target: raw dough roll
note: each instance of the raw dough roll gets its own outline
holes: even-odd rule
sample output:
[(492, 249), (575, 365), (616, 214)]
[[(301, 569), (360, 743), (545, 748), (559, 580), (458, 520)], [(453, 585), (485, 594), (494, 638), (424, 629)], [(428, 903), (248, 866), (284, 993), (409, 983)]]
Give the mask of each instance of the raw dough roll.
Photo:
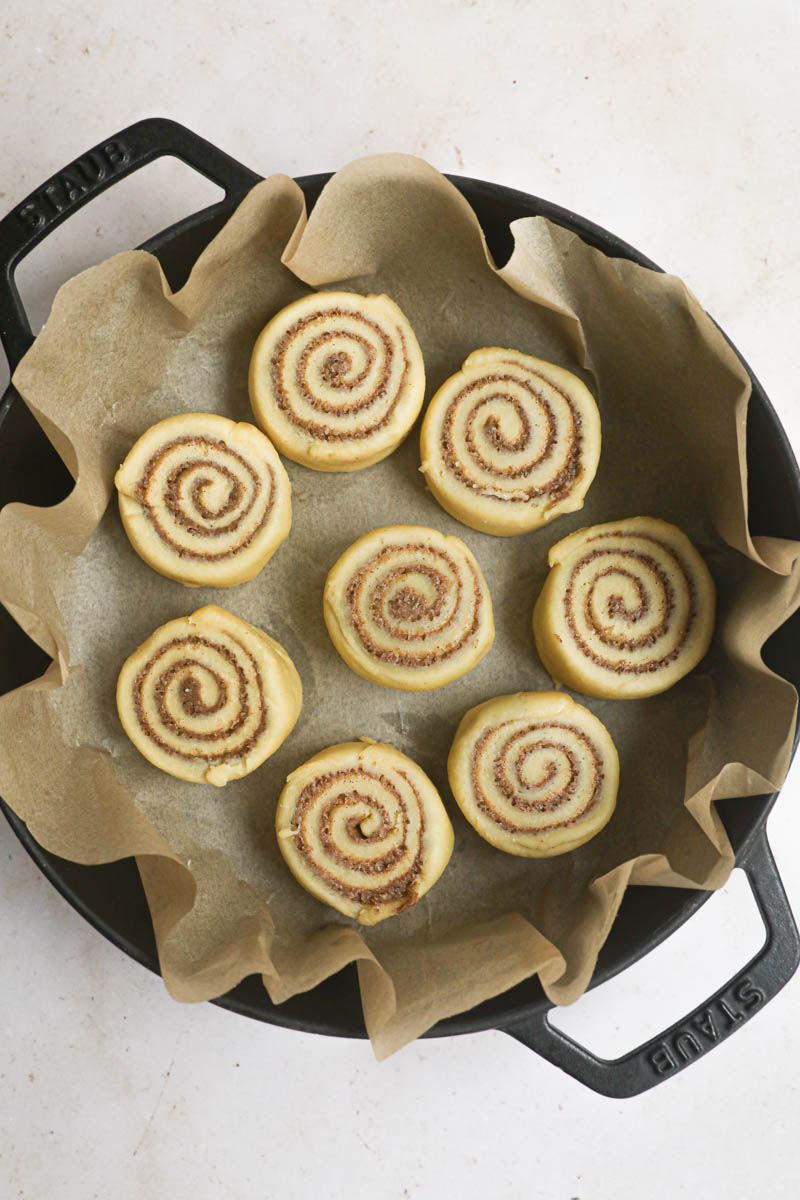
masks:
[(513, 535), (533, 530), (561, 514), (579, 510), (597, 469), (601, 444), (600, 419), (594, 399), (584, 384), (567, 370), (511, 349), (491, 348), (477, 350), (468, 357), (461, 370), (441, 385), (428, 406), (421, 432), (422, 471), (435, 498), (448, 513), (473, 529), (496, 535)]
[(135, 550), (155, 571), (191, 586), (229, 586), (255, 577), (290, 531), (291, 519), (291, 486), (279, 456), (266, 436), (251, 424), (236, 422), (215, 414), (195, 413), (170, 417), (154, 425), (137, 440), (115, 476), (123, 525)]
[(368, 466), (389, 455), (407, 434), (421, 409), (425, 386), (424, 364), (418, 342), (406, 317), (389, 296), (320, 291), (303, 298), (280, 311), (259, 335), (251, 359), (249, 381), (251, 403), (257, 420), (283, 454), (302, 465), (327, 471), (351, 471)]
[(337, 561), (327, 577), (324, 594), (324, 618), (337, 651), (354, 671), (373, 682), (404, 691), (421, 691), (439, 687), (467, 673), (488, 651), (495, 637), (490, 594), (478, 563), (461, 540), (423, 526), (390, 526), (374, 530), (357, 540)]
[(448, 760), (448, 773), (453, 794), (465, 817), (485, 840), (504, 852), (527, 857), (548, 857), (571, 851), (595, 836), (609, 822), (615, 807), (619, 774), (618, 754), (606, 727), (591, 713), (564, 693), (546, 692), (500, 696), (469, 710), (459, 725)]
[(550, 571), (534, 610), (533, 628), (541, 661), (554, 680), (589, 695), (612, 698), (645, 697), (664, 691), (690, 671), (706, 654), (714, 628), (715, 588), (707, 566), (687, 537), (675, 526), (653, 518), (637, 517), (581, 529), (553, 546), (549, 553)]
[(125, 731), (138, 750), (154, 765), (181, 779), (221, 786), (254, 770), (282, 744), (296, 723), (302, 704), (302, 690), (299, 676), (287, 652), (266, 633), (212, 604), (158, 628), (124, 663), (117, 684), (117, 707)]
[(317, 754), (290, 775), (278, 801), (276, 820), (277, 841), (288, 866), (302, 886), (319, 899), (365, 925), (373, 925), (414, 905), (437, 881), (449, 861), (453, 846), (453, 831), (440, 796), (428, 777), (415, 763), (392, 746), (362, 740), (333, 746)]

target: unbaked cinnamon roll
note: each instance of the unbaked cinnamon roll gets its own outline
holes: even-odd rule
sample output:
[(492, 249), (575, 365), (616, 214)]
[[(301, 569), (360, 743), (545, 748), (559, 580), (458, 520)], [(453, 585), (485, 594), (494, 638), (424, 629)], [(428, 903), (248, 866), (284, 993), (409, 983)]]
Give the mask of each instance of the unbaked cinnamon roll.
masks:
[(506, 853), (528, 857), (549, 857), (571, 851), (594, 837), (609, 821), (615, 808), (619, 774), (618, 756), (612, 740), (603, 723), (563, 692), (527, 693), (497, 697), (470, 710), (461, 721), (447, 763), (452, 792), (465, 817), (485, 840)]
[(154, 765), (181, 779), (220, 786), (253, 771), (281, 745), (296, 723), (302, 703), (301, 680), (287, 652), (263, 631), (215, 606), (205, 606), (187, 617), (176, 619), (157, 629), (124, 663), (118, 679), (116, 698), (119, 715), (125, 731), (138, 750)]
[(327, 577), (324, 594), (324, 619), (336, 649), (351, 669), (371, 681), (400, 690), (417, 691), (441, 687), (471, 670), (489, 650), (495, 636), (490, 595), (478, 563), (464, 543), (428, 527), (403, 525), (379, 528), (358, 539), (338, 560)]
[(277, 805), (276, 829), (280, 850), (297, 881), (318, 899), (365, 925), (372, 925), (412, 907), (437, 881), (449, 861), (453, 846), (453, 830), (437, 790), (422, 770), (411, 760), (390, 745), (365, 741), (335, 745), (317, 754), (290, 775)]
[(533, 627), (540, 659), (553, 679), (587, 695), (612, 698), (645, 697), (664, 691), (688, 673), (705, 656), (714, 630), (715, 588), (707, 566), (688, 538), (675, 526), (654, 518), (637, 517), (582, 529), (556, 544), (549, 552), (550, 571), (534, 610)]
[(561, 514), (579, 510), (597, 469), (601, 444), (600, 419), (594, 399), (584, 384), (567, 370), (514, 350), (487, 347), (471, 353), (460, 370), (439, 388), (427, 409), (421, 432), (421, 469), (434, 496), (448, 513), (471, 528), (498, 536), (529, 532)]
[(252, 578), (260, 571), (289, 532), (291, 521), (291, 486), (279, 456), (266, 436), (253, 425), (236, 422), (215, 414), (195, 413), (172, 416), (149, 428), (134, 445), (115, 476), (123, 525), (136, 552), (159, 573), (191, 586), (230, 586)]
[(424, 364), (418, 342), (406, 317), (389, 296), (320, 291), (298, 300), (278, 313), (260, 334), (252, 353), (249, 381), (251, 403), (258, 422), (285, 456), (307, 467), (331, 471), (351, 471), (371, 465), (391, 453), (408, 432), (420, 412), (425, 388)]

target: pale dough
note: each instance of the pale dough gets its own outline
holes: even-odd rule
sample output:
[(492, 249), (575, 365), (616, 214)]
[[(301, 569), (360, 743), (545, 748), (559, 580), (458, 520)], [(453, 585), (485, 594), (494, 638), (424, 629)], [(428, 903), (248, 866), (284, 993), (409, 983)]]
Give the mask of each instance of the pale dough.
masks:
[(490, 593), (477, 561), (463, 542), (429, 527), (400, 525), (378, 528), (358, 539), (337, 561), (328, 575), (324, 593), (324, 616), (328, 631), (339, 654), (355, 672), (378, 684), (406, 691), (421, 691), (440, 687), (469, 672), (490, 649), (495, 634)]
[(253, 771), (281, 745), (296, 723), (303, 702), (300, 678), (287, 652), (265, 632), (211, 604), (160, 627), (125, 661), (119, 676), (116, 695), (118, 711), (124, 729), (136, 748), (155, 766), (181, 779), (220, 786)]
[(448, 513), (471, 528), (501, 537), (530, 531), (563, 514), (579, 510), (597, 469), (601, 446), (600, 417), (593, 397), (582, 381), (565, 369), (514, 350), (492, 347), (473, 351), (460, 370), (441, 385), (427, 408), (421, 431), (421, 469), (434, 496)]
[(352, 471), (371, 465), (391, 453), (410, 430), (419, 413), (425, 391), (425, 372), (421, 350), (407, 318), (389, 296), (321, 291), (302, 298), (280, 311), (259, 335), (252, 354), (249, 377), (250, 400), (257, 421), (285, 456), (305, 466), (326, 471)]
[(526, 857), (549, 857), (571, 851), (594, 837), (609, 821), (615, 808), (620, 767), (615, 746), (605, 726), (588, 710), (561, 692), (511, 694), (491, 699), (467, 712), (459, 725), (448, 760), (448, 774), (453, 795), (467, 820), (484, 839), (503, 852)]
[(654, 518), (636, 517), (578, 530), (552, 547), (548, 555), (551, 569), (534, 609), (533, 626), (537, 648), (543, 664), (554, 680), (587, 695), (611, 698), (645, 697), (664, 691), (688, 673), (706, 655), (714, 629), (715, 587), (707, 566), (685, 534), (674, 525)]
[(330, 746), (296, 769), (289, 777), (279, 799), (276, 816), (277, 843), (290, 869), (300, 884), (320, 900), (365, 925), (373, 925), (414, 905), (440, 879), (453, 850), (453, 829), (436, 788), (417, 764), (392, 746), (365, 740)]
[(254, 426), (205, 412), (171, 416), (148, 429), (135, 443), (115, 476), (123, 525), (134, 549), (155, 571), (190, 586), (231, 586), (255, 577), (288, 534), (291, 523), (291, 485), (280, 458), (267, 437)]

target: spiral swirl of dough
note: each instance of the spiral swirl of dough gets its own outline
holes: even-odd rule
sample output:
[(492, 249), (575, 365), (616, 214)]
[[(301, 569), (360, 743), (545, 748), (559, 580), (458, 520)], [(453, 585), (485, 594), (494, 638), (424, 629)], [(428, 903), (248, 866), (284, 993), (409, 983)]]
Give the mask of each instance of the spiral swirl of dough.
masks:
[(352, 669), (375, 682), (403, 690), (425, 690), (441, 686), (469, 671), (490, 648), (494, 634), (491, 599), (476, 559), (460, 540), (421, 526), (394, 526), (376, 529), (352, 545), (332, 568), (325, 586), (324, 618), (337, 650)]
[(440, 876), (452, 853), (453, 833), (442, 802), (432, 783), (415, 763), (389, 745), (357, 742), (330, 747), (291, 774), (279, 800), (276, 821), (279, 848), (298, 881), (319, 899), (368, 926), (413, 906)]
[(425, 384), (422, 354), (410, 325), (401, 310), (388, 297), (324, 292), (308, 296), (284, 308), (263, 330), (256, 343), (250, 365), (250, 397), (256, 418), (282, 453), (301, 464), (323, 470), (346, 471), (368, 466), (389, 454), (406, 435), (420, 411)]
[(133, 547), (156, 571), (190, 585), (227, 586), (249, 579), (259, 572), (288, 533), (291, 521), (290, 482), (275, 450), (264, 434), (251, 425), (232, 421), (214, 414), (195, 413), (171, 417), (151, 427), (136, 443), (115, 476), (122, 519)]
[(674, 526), (651, 518), (634, 518), (580, 530), (550, 549), (551, 570), (534, 611), (534, 630), (541, 659), (553, 677), (586, 694), (615, 698), (651, 695), (666, 689), (692, 669), (707, 651), (714, 623), (714, 586), (705, 563), (685, 535)]
[(595, 716), (562, 693), (523, 693), (493, 699), (467, 712), (457, 732), (448, 764), (451, 787), (464, 814), (482, 837), (501, 850), (520, 856), (540, 857), (564, 853), (588, 841), (609, 821), (615, 806), (618, 778), (618, 757), (608, 732)]
[(151, 762), (179, 778), (220, 785), (249, 773), (279, 747), (294, 725), (301, 707), (301, 684), (287, 652), (262, 631), (215, 606), (206, 606), (188, 617), (174, 620), (159, 628), (124, 664), (118, 680), (117, 703), (122, 723), (133, 743)]
[(512, 350), (488, 348), (471, 353), (461, 371), (449, 378), (436, 393), (427, 409), (421, 435), (422, 470), (436, 499), (452, 516), (473, 528), (496, 535), (513, 535), (533, 529), (561, 514), (579, 509), (596, 472), (600, 450), (600, 422), (595, 402), (585, 385), (567, 370)]

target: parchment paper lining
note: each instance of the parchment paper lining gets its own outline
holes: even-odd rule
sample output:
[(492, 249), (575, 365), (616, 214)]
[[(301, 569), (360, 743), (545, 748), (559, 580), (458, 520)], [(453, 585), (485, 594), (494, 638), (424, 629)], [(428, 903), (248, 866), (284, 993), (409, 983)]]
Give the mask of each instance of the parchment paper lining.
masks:
[[(0, 791), (46, 848), (82, 863), (100, 863), (136, 854), (152, 913), (164, 979), (174, 997), (193, 1002), (220, 994), (257, 971), (277, 1003), (357, 960), (366, 1022), (378, 1058), (387, 1056), (445, 1016), (470, 1008), (538, 971), (551, 1000), (570, 1004), (584, 989), (628, 884), (717, 888), (726, 880), (734, 859), (712, 801), (775, 790), (788, 768), (795, 713), (795, 690), (761, 663), (761, 645), (800, 602), (799, 546), (766, 538), (755, 548), (747, 532), (744, 440), (749, 378), (720, 333), (678, 279), (606, 257), (542, 218), (515, 222), (513, 258), (496, 272), (472, 211), (454, 187), (420, 160), (394, 155), (356, 161), (333, 177), (307, 222), (300, 188), (278, 175), (255, 187), (198, 261), (186, 286), (172, 296), (156, 260), (141, 251), (121, 254), (71, 280), (58, 293), (48, 323), (13, 380), (77, 477), (74, 492), (53, 510), (11, 504), (0, 515), (0, 601), (55, 661), (42, 679), (0, 699)], [(112, 496), (114, 471), (134, 440), (153, 422), (178, 411), (206, 410), (250, 420), (246, 381), (250, 349), (260, 329), (279, 308), (314, 287), (389, 293), (411, 318), (425, 355), (429, 395), (477, 346), (513, 346), (579, 372), (598, 397), (605, 435), (600, 467), (583, 511), (521, 538), (497, 539), (465, 529), (438, 508), (419, 473), (418, 428), (389, 460), (353, 475), (319, 474), (287, 463), (293, 486), (292, 534), (256, 581), (231, 589), (186, 589), (152, 572), (128, 546)], [(581, 525), (637, 514), (656, 515), (681, 525), (708, 559), (721, 596), (717, 635), (702, 667), (668, 693), (642, 702), (583, 701), (608, 725), (621, 753), (622, 781), (617, 814), (604, 832), (577, 852), (550, 861), (513, 859), (484, 844), (464, 821), (448, 793), (444, 760), (463, 711), (494, 694), (551, 687), (535, 653), (529, 622), (550, 544)], [(272, 826), (277, 793), (290, 770), (326, 744), (363, 735), (390, 742), (417, 760), (440, 788), (456, 828), (455, 856), (441, 881), (415, 909), (366, 933), (311, 898), (292, 880), (276, 848)], [(289, 650), (304, 680), (304, 709), (295, 732), (267, 765), (221, 791), (168, 778), (141, 758), (121, 732), (112, 697), (121, 662), (158, 624), (214, 602), (263, 627)], [(427, 524), (462, 538), (476, 554), (492, 590), (498, 634), (494, 649), (471, 674), (434, 694), (397, 694), (354, 676), (336, 655), (320, 618), (326, 570), (351, 541), (374, 526), (399, 522)]]

